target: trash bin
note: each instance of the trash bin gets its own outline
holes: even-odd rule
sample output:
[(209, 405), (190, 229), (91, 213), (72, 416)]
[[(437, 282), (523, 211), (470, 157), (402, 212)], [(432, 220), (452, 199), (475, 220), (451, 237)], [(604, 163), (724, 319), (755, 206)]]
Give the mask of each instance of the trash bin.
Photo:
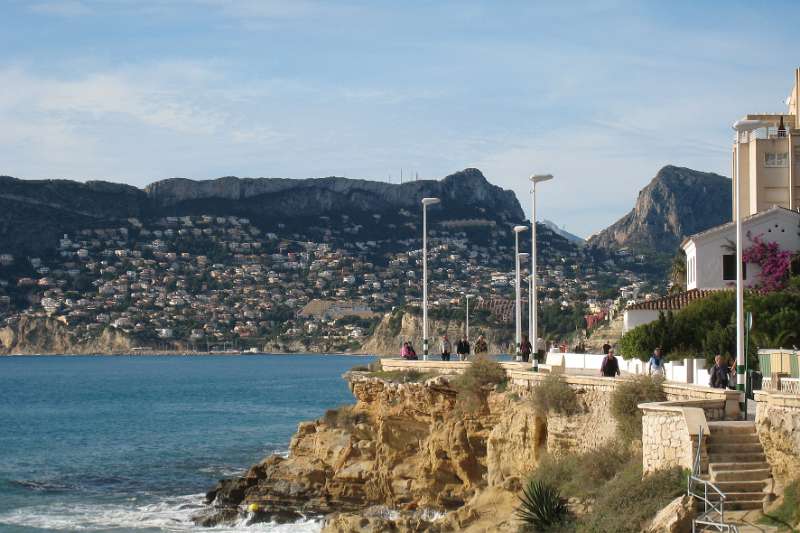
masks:
[(747, 391), (747, 398), (754, 399), (753, 391), (762, 389), (763, 375), (760, 371), (751, 370), (749, 377), (749, 383), (750, 385)]

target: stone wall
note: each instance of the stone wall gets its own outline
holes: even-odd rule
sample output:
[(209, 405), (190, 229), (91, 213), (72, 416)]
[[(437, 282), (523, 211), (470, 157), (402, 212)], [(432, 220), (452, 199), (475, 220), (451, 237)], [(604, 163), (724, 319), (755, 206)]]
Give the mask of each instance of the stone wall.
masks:
[(800, 477), (800, 396), (769, 391), (755, 391), (755, 398), (757, 403), (756, 420), (756, 428), (767, 459), (772, 469), (773, 477), (782, 484)]
[[(708, 431), (704, 410), (700, 407), (682, 407), (679, 402), (659, 402), (639, 405), (643, 412), (643, 468), (645, 473), (672, 467), (692, 468), (697, 451), (698, 435), (701, 427), (706, 440)], [(707, 464), (707, 458), (704, 441), (701, 447), (701, 467), (704, 471)]]

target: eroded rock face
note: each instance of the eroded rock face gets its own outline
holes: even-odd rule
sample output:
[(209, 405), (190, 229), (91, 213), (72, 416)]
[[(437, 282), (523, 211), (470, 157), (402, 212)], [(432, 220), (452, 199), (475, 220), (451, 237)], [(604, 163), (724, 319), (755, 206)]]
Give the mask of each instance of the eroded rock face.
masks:
[[(323, 419), (301, 424), (291, 442), (289, 459), (273, 456), (252, 467), (243, 477), (222, 481), (206, 496), (211, 510), (196, 518), (199, 524), (209, 524), (231, 521), (231, 515), (256, 503), (259, 519), (285, 521), (302, 516), (354, 512), (377, 505), (409, 513), (409, 523), (421, 520), (415, 513), (443, 512), (460, 508), (488, 485), (517, 489), (520, 485), (520, 477), (536, 465), (537, 452), (527, 449), (541, 439), (541, 429), (531, 408), (509, 399), (507, 394), (492, 393), (479, 413), (455, 416), (456, 393), (441, 376), (423, 383), (397, 384), (355, 373), (349, 376), (349, 382), (357, 403), (335, 421)], [(363, 527), (370, 531), (379, 531), (382, 517), (375, 515)], [(354, 527), (355, 519), (341, 517), (331, 527)]]
[(782, 402), (759, 402), (757, 411), (756, 424), (759, 437), (772, 470), (773, 476), (781, 485), (799, 477), (800, 477), (800, 431), (800, 402), (793, 398)]
[(120, 353), (130, 353), (133, 344), (128, 336), (119, 330), (108, 328), (97, 337), (89, 339), (78, 338), (63, 322), (53, 318), (46, 318), (30, 317), (23, 315), (13, 324), (0, 328), (0, 354), (40, 354), (44, 353), (67, 354)]
[(697, 516), (693, 499), (686, 495), (678, 497), (660, 511), (653, 519), (648, 527), (645, 531), (647, 533), (688, 533), (692, 531), (692, 520)]

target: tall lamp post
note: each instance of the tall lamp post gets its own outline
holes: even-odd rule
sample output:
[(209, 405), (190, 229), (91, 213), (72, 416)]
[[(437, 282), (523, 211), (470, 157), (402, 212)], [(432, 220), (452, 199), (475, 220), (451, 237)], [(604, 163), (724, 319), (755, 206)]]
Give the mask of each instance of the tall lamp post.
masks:
[(423, 301), (423, 359), (428, 361), (428, 321), (427, 316), (428, 302), (427, 262), (427, 206), (439, 203), (441, 199), (433, 197), (427, 197), (422, 199), (423, 213)]
[[(542, 182), (554, 179), (552, 174), (535, 174), (530, 176), (532, 209), (531, 214), (531, 237), (532, 241), (531, 258), (530, 289), (529, 304), (530, 308), (529, 317), (529, 335), (530, 341), (534, 346), (534, 352), (538, 338), (538, 296), (536, 279), (537, 267), (536, 224), (536, 184)], [(538, 371), (538, 360), (535, 356), (531, 358), (534, 371)]]
[(515, 311), (515, 340), (516, 346), (515, 353), (519, 354), (519, 347), (521, 340), (521, 299), (520, 276), (520, 264), (519, 241), (519, 234), (530, 229), (526, 226), (518, 225), (513, 228), (515, 235), (515, 272), (516, 270), (515, 283), (516, 302)]
[[(736, 132), (734, 189), (736, 230), (736, 300), (737, 344), (736, 351), (737, 391), (745, 391), (745, 361), (743, 291), (743, 252), (742, 247), (741, 204), (740, 191), (741, 187), (740, 166), (740, 147), (741, 135), (763, 127), (767, 127), (769, 123), (759, 120), (738, 120), (732, 127)], [(748, 414), (744, 412), (745, 419)]]
[(469, 300), (475, 296), (471, 294), (465, 294), (466, 304), (466, 338), (469, 343)]

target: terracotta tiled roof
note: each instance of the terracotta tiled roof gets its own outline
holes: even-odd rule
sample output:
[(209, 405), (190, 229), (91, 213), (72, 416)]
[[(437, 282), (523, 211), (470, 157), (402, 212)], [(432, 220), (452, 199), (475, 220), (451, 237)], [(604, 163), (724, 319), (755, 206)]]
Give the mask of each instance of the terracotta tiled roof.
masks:
[(627, 307), (626, 310), (678, 310), (683, 308), (693, 301), (702, 299), (723, 289), (692, 289), (680, 293), (669, 295), (659, 298), (634, 304)]

